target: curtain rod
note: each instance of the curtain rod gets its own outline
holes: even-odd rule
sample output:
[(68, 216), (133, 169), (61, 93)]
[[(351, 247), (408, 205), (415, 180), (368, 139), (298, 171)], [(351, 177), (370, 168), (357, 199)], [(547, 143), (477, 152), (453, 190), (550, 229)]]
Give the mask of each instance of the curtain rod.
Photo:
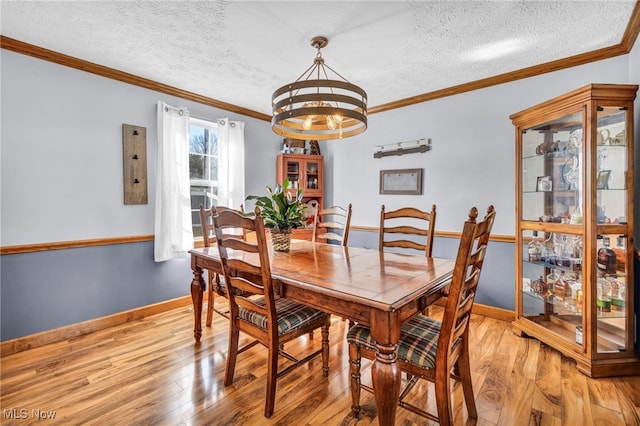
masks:
[[(175, 107), (165, 104), (165, 111), (173, 110), (174, 111), (178, 111), (179, 115), (183, 115), (186, 110), (190, 117), (204, 121), (215, 122), (219, 125), (225, 125), (225, 119), (213, 119), (206, 117), (200, 116), (190, 113), (186, 107)], [(229, 122), (230, 127), (234, 127), (237, 125), (233, 122), (227, 119)]]
[(174, 107), (169, 105), (165, 103), (164, 108), (167, 113), (169, 110), (176, 111), (180, 114), (178, 115), (182, 115), (186, 112), (184, 111), (188, 112), (188, 110), (186, 108), (182, 107)]
[[(214, 119), (206, 117), (195, 115), (190, 113), (190, 117), (200, 120), (211, 122), (215, 122), (219, 125), (225, 125), (225, 119)], [(229, 120), (226, 121), (229, 121), (229, 126), (231, 127), (235, 127), (236, 123)]]

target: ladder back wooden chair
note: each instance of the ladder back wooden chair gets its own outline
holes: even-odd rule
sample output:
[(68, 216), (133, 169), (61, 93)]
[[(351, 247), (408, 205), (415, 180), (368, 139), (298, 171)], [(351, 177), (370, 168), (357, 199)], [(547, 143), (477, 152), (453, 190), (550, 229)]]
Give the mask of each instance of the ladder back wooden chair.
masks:
[(333, 240), (343, 246), (347, 246), (352, 210), (352, 206), (350, 203), (346, 209), (340, 206), (334, 206), (324, 209), (317, 210), (315, 215), (312, 239), (313, 242), (319, 242), (328, 243)]
[[(243, 216), (233, 211), (224, 210), (215, 213), (213, 217), (216, 238), (225, 277), (230, 308), (229, 344), (224, 382), (225, 386), (232, 385), (237, 355), (248, 347), (238, 348), (240, 330), (268, 348), (267, 385), (264, 416), (269, 418), (274, 412), (276, 384), (277, 379), (299, 365), (310, 360), (318, 354), (322, 354), (323, 376), (328, 377), (329, 336), (330, 315), (304, 305), (298, 304), (277, 295), (271, 274), (268, 248), (263, 219), (260, 214), (260, 209), (256, 208), (254, 217)], [(299, 360), (283, 351), (283, 345), (288, 342), (312, 331), (321, 328), (321, 348)], [(246, 241), (227, 234), (229, 228), (239, 228), (256, 233), (256, 241)], [(278, 373), (278, 354), (281, 354), (293, 363)]]
[[(385, 247), (390, 248), (404, 248), (413, 249), (425, 252), (425, 257), (431, 257), (433, 244), (436, 216), (436, 207), (434, 203), (430, 211), (423, 211), (413, 207), (406, 207), (387, 212), (384, 205), (381, 206), (379, 236), (379, 250), (383, 251)], [(425, 238), (424, 244), (415, 240)], [(410, 240), (411, 236), (416, 238)]]
[[(464, 225), (457, 255), (449, 293), (444, 310), (442, 321), (420, 314), (403, 325), (396, 353), (399, 367), (407, 376), (397, 405), (445, 426), (452, 425), (454, 421), (450, 400), (452, 388), (450, 382), (450, 377), (461, 383), (469, 417), (476, 419), (477, 415), (471, 377), (469, 345), (469, 324), (471, 312), (491, 230), (495, 219), (494, 207), (490, 205), (482, 222), (476, 222), (478, 212), (476, 208), (472, 208)], [(348, 331), (352, 402), (352, 410), (354, 417), (358, 418), (360, 411), (360, 389), (374, 390), (360, 383), (360, 371), (361, 357), (374, 360), (377, 349), (369, 329), (361, 325), (356, 325)], [(434, 383), (437, 411), (437, 416), (404, 400), (419, 379), (425, 379)]]
[[(221, 296), (227, 298), (225, 283), (220, 279), (220, 275), (211, 271), (207, 271), (207, 287), (208, 297), (206, 317), (206, 326), (211, 327), (214, 311), (223, 317), (228, 318), (228, 311), (223, 311), (216, 309), (214, 303), (216, 294)], [(206, 209), (200, 204), (200, 217), (203, 236), (203, 241), (204, 247), (210, 247), (216, 242), (212, 217), (214, 208)], [(242, 234), (237, 234), (236, 238), (246, 239), (246, 232), (243, 230)], [(228, 207), (217, 206), (217, 211), (228, 210), (234, 210)], [(244, 212), (243, 204), (238, 211)]]

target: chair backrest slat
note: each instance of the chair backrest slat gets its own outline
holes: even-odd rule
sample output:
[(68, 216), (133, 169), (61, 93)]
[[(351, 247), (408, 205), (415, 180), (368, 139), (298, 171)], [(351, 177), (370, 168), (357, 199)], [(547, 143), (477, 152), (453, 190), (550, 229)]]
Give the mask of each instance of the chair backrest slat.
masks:
[(333, 221), (324, 221), (320, 223), (318, 223), (318, 227), (320, 228), (333, 229), (343, 229), (344, 225), (344, 223)]
[(233, 250), (242, 251), (250, 253), (258, 253), (258, 248), (256, 244), (249, 243), (243, 240), (235, 238), (235, 235), (228, 238), (226, 244), (227, 248)]
[[(385, 212), (385, 219), (401, 218), (412, 217), (425, 220), (431, 220), (431, 213), (424, 211), (418, 209), (414, 207), (405, 207), (392, 211)], [(436, 205), (432, 206), (432, 211), (435, 210), (435, 206)]]
[(408, 240), (394, 240), (392, 241), (387, 241), (384, 245), (384, 247), (410, 248), (416, 250), (425, 251), (427, 247), (423, 244), (418, 243), (414, 241)]
[(415, 227), (411, 226), (397, 226), (395, 227), (385, 227), (384, 230), (385, 233), (394, 233), (411, 234), (421, 236), (428, 236), (428, 230)]
[(464, 334), (466, 330), (468, 322), (468, 317), (465, 317), (465, 318), (461, 323), (457, 324), (452, 333), (451, 337), (453, 342), (454, 342)]
[[(332, 232), (326, 232), (322, 234), (324, 240), (332, 240), (341, 241), (343, 236)], [(319, 239), (318, 242), (320, 242)]]
[(227, 262), (229, 269), (235, 273), (239, 273), (237, 272), (240, 271), (245, 274), (254, 275), (261, 275), (262, 272), (260, 266), (250, 262), (238, 259), (228, 259)]
[[(268, 310), (264, 307), (258, 304), (253, 300), (249, 298), (239, 297), (235, 297), (235, 301), (239, 307), (242, 307), (248, 310), (253, 311), (259, 313), (263, 315), (268, 315)], [(238, 286), (238, 289), (243, 288), (242, 286)]]
[[(418, 250), (424, 252), (426, 257), (431, 257), (432, 253), (434, 234), (435, 231), (436, 207), (434, 203), (430, 211), (423, 211), (413, 207), (406, 207), (391, 211), (385, 211), (385, 205), (381, 206), (379, 234), (379, 250), (383, 251), (385, 247), (392, 248), (405, 248)], [(388, 234), (392, 234), (395, 237), (389, 237)], [(416, 237), (416, 239), (408, 239), (411, 237)], [(401, 234), (404, 238), (400, 237)]]

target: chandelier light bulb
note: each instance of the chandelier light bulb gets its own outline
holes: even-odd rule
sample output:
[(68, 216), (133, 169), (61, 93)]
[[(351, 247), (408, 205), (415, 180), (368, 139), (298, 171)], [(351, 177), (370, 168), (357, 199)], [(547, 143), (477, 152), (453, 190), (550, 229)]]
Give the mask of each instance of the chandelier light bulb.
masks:
[(303, 129), (306, 130), (310, 130), (312, 126), (312, 123), (316, 116), (314, 115), (308, 115), (305, 119), (303, 123)]
[(326, 115), (326, 122), (329, 129), (334, 130), (337, 128), (336, 123), (332, 115)]

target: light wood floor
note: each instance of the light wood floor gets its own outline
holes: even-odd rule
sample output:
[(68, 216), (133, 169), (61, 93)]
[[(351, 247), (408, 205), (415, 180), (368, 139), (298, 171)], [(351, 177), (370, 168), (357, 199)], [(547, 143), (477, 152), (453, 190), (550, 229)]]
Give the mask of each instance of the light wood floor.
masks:
[[(362, 391), (363, 418), (357, 422), (351, 417), (347, 345), (345, 339), (346, 323), (334, 317), (330, 333), (331, 347), (329, 378), (322, 378), (319, 358), (298, 368), (278, 382), (275, 413), (270, 420), (263, 417), (266, 351), (258, 345), (239, 356), (234, 385), (225, 388), (222, 383), (225, 365), (228, 322), (216, 314), (212, 328), (204, 328), (201, 345), (195, 346), (192, 335), (192, 311), (182, 308), (134, 322), (5, 357), (1, 362), (1, 423), (23, 425), (37, 422), (35, 416), (55, 412), (55, 418), (42, 424), (87, 425), (266, 425), (361, 425), (378, 424), (372, 395)], [(472, 362), (479, 425), (640, 425), (640, 376), (592, 380), (576, 371), (574, 362), (535, 340), (516, 337), (507, 323), (474, 315), (471, 330), (473, 351)], [(398, 407), (397, 425), (432, 424)], [(457, 424), (469, 424), (459, 386), (454, 395)], [(305, 337), (286, 349), (294, 353), (320, 345), (320, 335), (311, 340)], [(433, 405), (432, 387), (417, 388), (427, 405)], [(363, 369), (363, 381), (370, 382), (369, 366)]]

